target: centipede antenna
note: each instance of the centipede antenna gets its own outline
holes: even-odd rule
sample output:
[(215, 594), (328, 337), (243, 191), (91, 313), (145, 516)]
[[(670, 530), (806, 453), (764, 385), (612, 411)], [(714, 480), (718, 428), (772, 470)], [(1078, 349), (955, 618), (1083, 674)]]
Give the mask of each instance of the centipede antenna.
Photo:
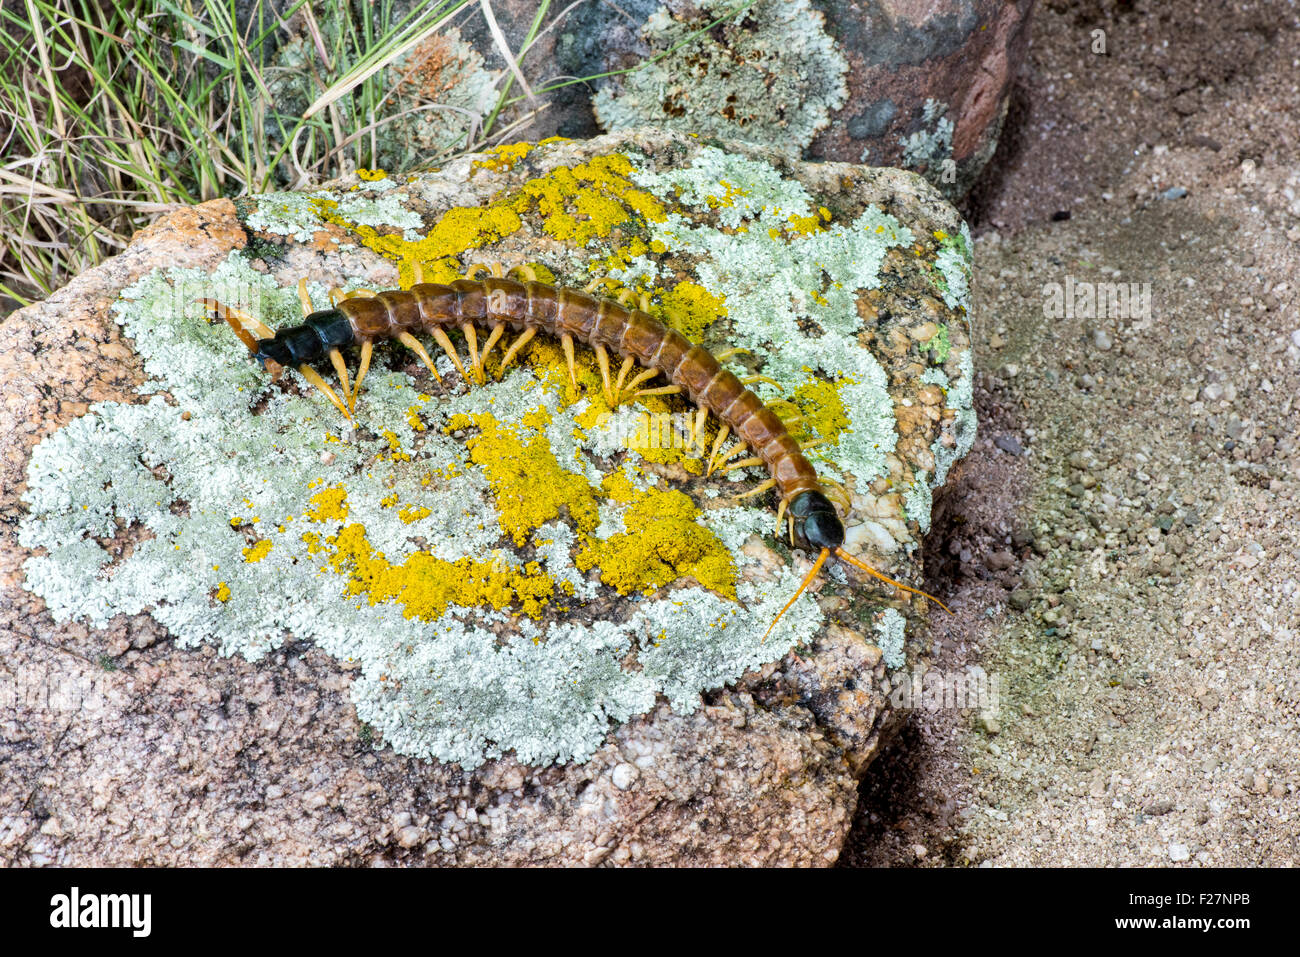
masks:
[(612, 407), (614, 406), (610, 374), (609, 355), (604, 345), (596, 345), (595, 352), (603, 383), (603, 393), (607, 403)]
[(711, 475), (714, 470), (716, 457), (726, 439), (730, 432), (730, 428), (728, 424), (724, 422), (720, 427), (712, 447), (709, 457), (709, 463), (706, 475)]
[[(226, 306), (215, 299), (200, 299), (195, 301), (213, 312), (217, 318), (225, 319), (240, 339), (247, 347), (250, 336), (249, 330), (256, 334), (256, 338), (267, 339), (274, 338), (276, 332), (256, 318), (236, 308)], [(257, 352), (257, 346), (248, 346), (253, 353)]]
[[(208, 319), (224, 319), (239, 339), (249, 350), (252, 355), (258, 351), (257, 339), (247, 330), (239, 319), (236, 311), (225, 306), (215, 299), (199, 299), (194, 301), (200, 304), (213, 315)], [(272, 332), (262, 338), (272, 338), (275, 334)]]
[(574, 341), (572, 335), (566, 333), (561, 336), (561, 343), (566, 359), (570, 375), (571, 383), (574, 388), (577, 389), (576, 372), (576, 361), (574, 349)]
[(717, 474), (726, 474), (732, 471), (762, 465), (764, 460), (759, 457), (755, 456), (736, 461), (719, 467), (713, 471)]
[(352, 404), (350, 393), (349, 377), (343, 355), (338, 348), (331, 348), (328, 353), (332, 364), (338, 376), (344, 400), (348, 402), (350, 409)]
[(536, 329), (530, 326), (522, 333), (508, 349), (503, 357), (501, 365), (501, 374), (503, 375), (521, 348), (529, 342), (536, 334)]
[(836, 556), (846, 562), (878, 579), (890, 584), (903, 591), (919, 595), (933, 601), (950, 614), (952, 610), (936, 597), (918, 589), (913, 588), (892, 579), (875, 570), (865, 563), (846, 552), (842, 547), (837, 547), (835, 551)]
[[(774, 479), (769, 478), (754, 488), (744, 493), (738, 495), (734, 497), (733, 501), (739, 501), (751, 497), (759, 495), (775, 487), (776, 483)], [(779, 529), (779, 516), (778, 518), (778, 531)]]
[(474, 371), (474, 377), (481, 386), (485, 380), (477, 346), (477, 335), (475, 325), (470, 322), (464, 322), (461, 327), (466, 340), (471, 362), (471, 367)]
[(808, 587), (830, 555), (829, 549), (823, 548), (809, 572), (794, 595), (781, 610), (773, 621), (760, 643), (765, 643), (766, 639), (785, 613)]
[(352, 421), (352, 414), (347, 405), (341, 400), (333, 389), (308, 365), (304, 364), (297, 366), (298, 370), (306, 380), (322, 392), (348, 419)]
[(300, 278), (297, 288), (297, 292), (302, 308), (304, 316), (310, 315), (314, 310), (311, 299), (307, 289), (307, 280), (305, 276)]
[(433, 375), (441, 386), (442, 380), (431, 358), (421, 343), (411, 333), (403, 331), (398, 337), (399, 341), (414, 352), (423, 362)]
[(360, 393), (362, 384), (368, 372), (373, 352), (373, 342), (367, 339), (361, 343), (360, 362), (358, 373), (354, 384), (349, 402), (349, 408), (355, 412), (355, 405)]
[(462, 363), (455, 346), (447, 334), (441, 327), (435, 326), (432, 331), (433, 338), (447, 354), (462, 377), (468, 385), (468, 376)]
[(481, 365), (485, 364), (488, 356), (496, 344), (501, 338), (505, 331), (505, 327), (503, 323), (498, 323), (492, 327), (492, 329), (480, 355)]

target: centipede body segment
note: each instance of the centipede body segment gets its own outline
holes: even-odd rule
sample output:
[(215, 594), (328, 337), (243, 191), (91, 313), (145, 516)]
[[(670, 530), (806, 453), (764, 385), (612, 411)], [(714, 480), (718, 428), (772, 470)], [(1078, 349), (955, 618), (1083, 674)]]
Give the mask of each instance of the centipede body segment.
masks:
[[(831, 554), (904, 591), (937, 599), (879, 573), (843, 549), (844, 526), (830, 499), (824, 494), (816, 471), (777, 413), (711, 353), (644, 311), (584, 291), (538, 282), (523, 269), (523, 280), (496, 275), (441, 284), (418, 282), (406, 290), (339, 296), (332, 308), (308, 314), (302, 324), (272, 331), (255, 319), (212, 300), (202, 302), (218, 316), (226, 320), (264, 368), (277, 378), (284, 367), (295, 367), (350, 419), (376, 342), (395, 339), (414, 351), (440, 382), (441, 377), (417, 336), (428, 335), (442, 347), (464, 378), (484, 382), (484, 360), (508, 331), (516, 336), (502, 356), (502, 372), (532, 338), (541, 333), (560, 340), (575, 384), (575, 342), (594, 347), (608, 402), (617, 406), (626, 395), (682, 393), (700, 410), (694, 431), (698, 434), (709, 412), (721, 422), (710, 456), (710, 473), (728, 434), (734, 434), (751, 457), (724, 466), (722, 470), (762, 464), (771, 477), (750, 495), (776, 487), (780, 495), (777, 519), (778, 535), (787, 530), (792, 543), (819, 555), (797, 592), (773, 622), (772, 627), (807, 587)], [(328, 357), (335, 369), (344, 393), (342, 400), (312, 367)], [(341, 349), (360, 346), (361, 366), (350, 388)], [(467, 370), (447, 332), (463, 333), (471, 360)], [(611, 382), (610, 351), (624, 359), (615, 383)], [(671, 384), (653, 389), (637, 387), (662, 373)], [(478, 329), (487, 327), (487, 339), (479, 349)], [(636, 363), (646, 369), (628, 380)]]

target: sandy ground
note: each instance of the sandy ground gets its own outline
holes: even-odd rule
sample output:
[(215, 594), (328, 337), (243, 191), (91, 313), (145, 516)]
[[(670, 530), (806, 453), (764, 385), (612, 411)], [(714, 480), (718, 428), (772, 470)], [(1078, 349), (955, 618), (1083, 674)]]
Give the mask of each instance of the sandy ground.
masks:
[[(995, 174), (969, 202), (977, 239), (975, 284), (981, 437), (941, 507), (929, 548), (930, 584), (957, 612), (933, 621), (931, 666), (949, 674), (978, 664), (1002, 683), (994, 720), (970, 711), (922, 709), (864, 782), (859, 816), (842, 865), (1290, 865), (1300, 859), (1300, 300), (1300, 9), (1290, 3), (1048, 3), (1040, 5), (1012, 129), (994, 161)], [(1052, 315), (1045, 286), (1072, 283), (1150, 283), (1150, 315), (1105, 307), (1074, 318)], [(1107, 55), (1090, 51), (1096, 29), (1105, 30)]]

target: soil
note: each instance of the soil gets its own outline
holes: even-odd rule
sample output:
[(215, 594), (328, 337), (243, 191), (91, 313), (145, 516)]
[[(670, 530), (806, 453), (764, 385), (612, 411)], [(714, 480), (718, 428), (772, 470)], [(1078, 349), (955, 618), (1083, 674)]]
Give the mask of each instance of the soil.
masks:
[[(953, 617), (932, 617), (930, 667), (948, 675), (978, 665), (1001, 683), (997, 713), (921, 708), (864, 779), (857, 821), (840, 860), (846, 866), (1043, 865), (1288, 865), (1300, 858), (1300, 601), (1300, 316), (1296, 309), (1300, 273), (1300, 10), (1287, 3), (1079, 2), (1041, 3), (1034, 15), (1030, 53), (993, 171), (967, 204), (976, 239), (975, 307), (980, 439), (939, 505), (927, 555), (928, 587), (953, 605)], [(1113, 301), (1071, 317), (1052, 309), (1052, 285), (1150, 284), (1149, 314)], [(1093, 52), (1101, 30), (1106, 53)]]

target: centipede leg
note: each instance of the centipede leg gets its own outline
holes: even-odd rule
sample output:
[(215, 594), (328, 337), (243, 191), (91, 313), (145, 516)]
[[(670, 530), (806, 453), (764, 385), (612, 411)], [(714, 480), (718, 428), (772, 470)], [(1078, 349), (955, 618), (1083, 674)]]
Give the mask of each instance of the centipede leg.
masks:
[(561, 344), (564, 352), (568, 367), (572, 386), (577, 389), (576, 372), (576, 361), (574, 349), (574, 341), (571, 335), (566, 333), (561, 338)]
[(838, 494), (845, 513), (851, 510), (852, 506), (852, 499), (850, 494), (846, 488), (840, 483), (830, 478), (823, 478), (822, 482), (831, 486), (834, 494)]
[(431, 358), (423, 346), (411, 333), (405, 331), (399, 334), (398, 339), (401, 343), (416, 353), (433, 375), (441, 386), (442, 380)]
[(468, 377), (454, 344), (441, 327), (435, 326), (431, 333), (437, 343), (447, 354), (462, 377), (468, 382)]
[(536, 334), (536, 328), (529, 327), (522, 333), (508, 349), (503, 357), (501, 367), (502, 376), (521, 348), (529, 342)]
[(750, 385), (762, 382), (773, 386), (780, 391), (784, 391), (782, 384), (766, 376), (759, 374), (755, 374), (743, 377), (739, 380), (746, 385)]
[(496, 344), (501, 338), (505, 331), (505, 326), (501, 322), (492, 327), (492, 329), (480, 355), (480, 366), (485, 364), (488, 356)]
[(338, 376), (344, 400), (351, 404), (349, 378), (345, 361), (341, 351), (336, 348), (331, 348), (328, 353), (332, 364)]
[(693, 422), (690, 439), (690, 443), (691, 447), (698, 446), (701, 452), (704, 452), (705, 444), (703, 436), (703, 431), (707, 421), (709, 410), (707, 406), (703, 406), (698, 411)]
[(348, 406), (341, 400), (333, 389), (307, 364), (298, 365), (298, 370), (306, 380), (317, 388), (351, 421), (352, 414)]
[(713, 471), (717, 474), (726, 474), (732, 471), (762, 465), (764, 460), (759, 457), (755, 456), (733, 462), (724, 466), (718, 467)]
[(603, 385), (603, 391), (607, 404), (613, 407), (614, 403), (611, 389), (610, 370), (608, 353), (603, 345), (598, 345), (595, 349), (598, 364), (601, 373)]
[(709, 457), (709, 464), (706, 475), (711, 475), (714, 470), (715, 459), (719, 451), (730, 433), (730, 426), (724, 422), (720, 428), (713, 444)]
[(720, 468), (733, 458), (738, 454), (748, 449), (748, 445), (745, 441), (740, 441), (719, 458), (715, 456), (715, 467)]
[(297, 288), (297, 293), (302, 307), (303, 315), (308, 316), (314, 311), (311, 299), (307, 289), (307, 280), (305, 276), (300, 278)]
[(370, 340), (365, 340), (361, 343), (360, 364), (356, 380), (352, 388), (352, 392), (349, 402), (349, 408), (355, 412), (355, 406), (361, 390), (361, 386), (368, 372), (372, 357), (374, 343)]
[(681, 394), (684, 390), (680, 386), (674, 385), (638, 390), (634, 395), (634, 397)]
[(738, 347), (731, 347), (715, 354), (714, 358), (720, 362), (739, 354), (749, 354), (750, 350)]
[(633, 393), (633, 397), (642, 394), (636, 389), (640, 384), (658, 375), (660, 370), (652, 368), (642, 371), (632, 378), (625, 387), (625, 391)]
[(616, 380), (612, 393), (613, 400), (611, 404), (615, 407), (620, 404), (621, 399), (624, 389), (624, 383), (628, 374), (635, 364), (635, 359), (631, 356), (627, 356), (624, 361)]
[(739, 501), (751, 497), (759, 495), (775, 487), (776, 483), (774, 479), (768, 479), (749, 491), (738, 495), (734, 497), (733, 501)]
[(411, 263), (412, 273), (413, 285), (424, 283), (425, 277), (423, 263), (417, 260)]
[(471, 364), (476, 381), (481, 385), (485, 382), (485, 377), (477, 346), (477, 335), (476, 328), (473, 323), (467, 322), (462, 324), (462, 331), (466, 339), (468, 349), (470, 354)]
[(785, 516), (788, 504), (787, 498), (783, 497), (779, 502), (776, 516), (775, 537), (779, 540), (781, 536), (782, 528), (782, 520)]
[(536, 271), (532, 266), (525, 264), (521, 264), (511, 268), (506, 275), (516, 274), (526, 282), (531, 281), (533, 282), (538, 281), (538, 275)]

